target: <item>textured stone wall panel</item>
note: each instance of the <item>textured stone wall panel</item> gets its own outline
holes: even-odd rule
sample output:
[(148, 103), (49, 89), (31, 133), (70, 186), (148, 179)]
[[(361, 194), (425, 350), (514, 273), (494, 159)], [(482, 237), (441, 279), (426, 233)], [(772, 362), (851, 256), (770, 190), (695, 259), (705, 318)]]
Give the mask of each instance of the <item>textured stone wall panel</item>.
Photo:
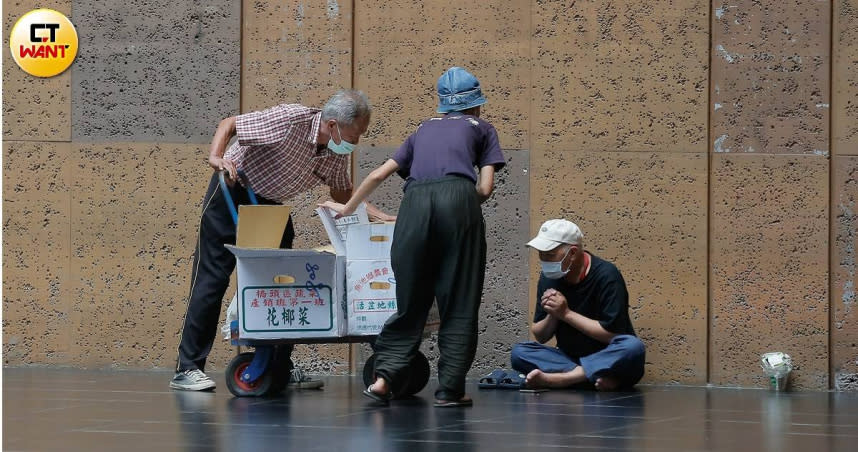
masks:
[(146, 0), (125, 1), (75, 0), (73, 20), (79, 33), (80, 51), (73, 68), (72, 105), (73, 138), (79, 142), (127, 141), (148, 142), (209, 143), (220, 119), (238, 113), (240, 90), (240, 3), (231, 0), (197, 1)]
[(814, 156), (759, 156), (714, 154), (712, 161), (712, 172), (710, 245), (711, 321), (710, 334), (710, 382), (719, 385), (765, 387), (767, 383), (759, 366), (760, 355), (767, 352), (782, 351), (792, 356), (794, 367), (792, 382), (794, 388), (820, 390), (828, 388), (829, 317), (828, 294), (828, 159)]
[(281, 103), (297, 103), (321, 107), (328, 98), (339, 89), (350, 88), (352, 68), (352, 1), (332, 0), (325, 2), (306, 2), (293, 0), (243, 1), (241, 104), (242, 112), (259, 110)]
[[(136, 368), (173, 367), (186, 305), (203, 196), (211, 173), (205, 162), (205, 146), (136, 143), (75, 145), (73, 155), (71, 249), (73, 352), (69, 365), (86, 367), (117, 366)], [(211, 361), (214, 367), (224, 366), (224, 347), (216, 343)]]
[(526, 2), (511, 0), (493, 0), (482, 2), (425, 2), (417, 0), (361, 0), (356, 3), (355, 87), (367, 91), (376, 108), (376, 115), (368, 133), (368, 142), (385, 147), (398, 146), (421, 121), (434, 115), (438, 103), (436, 84), (439, 77), (449, 66), (462, 66), (478, 77), (487, 102), (482, 108), (482, 117), (496, 124), (502, 148), (520, 149), (528, 146), (530, 91), (529, 37), (530, 5)]
[[(630, 314), (637, 333), (647, 346), (646, 383), (704, 384), (706, 371), (707, 279), (707, 251), (705, 239), (707, 220), (707, 160), (705, 154), (678, 153), (584, 152), (574, 153), (555, 151), (534, 162), (531, 180), (532, 194), (531, 231), (536, 231), (543, 221), (554, 218), (565, 218), (578, 224), (584, 233), (586, 250), (615, 263), (624, 276), (629, 292)], [(538, 273), (531, 275), (531, 302), (529, 308), (532, 314)], [(539, 268), (534, 255), (531, 260), (534, 268)]]
[(69, 141), (71, 137), (71, 68), (57, 76), (49, 78), (36, 77), (26, 73), (16, 64), (10, 52), (9, 37), (15, 22), (27, 12), (40, 7), (48, 7), (63, 13), (76, 23), (76, 18), (70, 14), (72, 1), (68, 0), (54, 1), (48, 6), (41, 2), (30, 0), (19, 1), (3, 0), (3, 81), (2, 85), (3, 101), (3, 140)]
[(531, 117), (534, 157), (541, 160), (548, 151), (589, 151), (704, 152), (707, 131), (708, 33), (708, 2), (698, 0), (681, 2), (639, 0), (620, 2), (602, 1), (572, 2), (549, 0), (533, 2), (531, 53), (532, 100)]
[(858, 156), (836, 156), (832, 159), (833, 185), (831, 212), (832, 219), (831, 242), (831, 299), (832, 321), (830, 333), (831, 337), (831, 375), (834, 389), (858, 391), (858, 298), (856, 294), (856, 241), (858, 241)]
[(832, 115), (832, 155), (858, 155), (858, 2), (854, 0), (834, 0), (834, 7), (832, 29), (833, 60), (832, 65), (832, 97), (831, 101)]
[(797, 0), (782, 2), (759, 2), (751, 0), (742, 0), (728, 3), (713, 2), (711, 98), (711, 148), (714, 152), (829, 155), (830, 51), (830, 2), (813, 0)]
[(42, 364), (65, 364), (70, 358), (70, 280), (69, 276), (70, 232), (69, 155), (71, 146), (67, 143), (13, 142), (3, 142), (3, 365)]

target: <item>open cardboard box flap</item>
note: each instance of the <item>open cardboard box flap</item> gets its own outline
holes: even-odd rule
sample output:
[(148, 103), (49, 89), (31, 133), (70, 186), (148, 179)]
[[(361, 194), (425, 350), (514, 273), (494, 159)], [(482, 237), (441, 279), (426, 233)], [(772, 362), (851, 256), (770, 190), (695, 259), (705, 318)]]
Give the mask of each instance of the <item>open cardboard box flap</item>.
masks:
[(252, 248), (256, 249), (279, 248), (283, 234), (287, 225), (291, 207), (283, 205), (239, 205), (239, 216), (236, 237), (236, 246), (240, 248)]
[(336, 212), (324, 207), (320, 207), (315, 210), (319, 216), (328, 235), (332, 245), (337, 255), (345, 256), (347, 251), (346, 243), (348, 226), (355, 224), (368, 224), (369, 222), (365, 203), (361, 203), (354, 214), (339, 219), (335, 219)]
[[(239, 210), (239, 218), (236, 237), (236, 244), (229, 249), (279, 249), (283, 234), (288, 223), (291, 206), (279, 205), (240, 205)], [(336, 213), (322, 206), (316, 209), (328, 236), (331, 242), (330, 246), (317, 247), (317, 251), (328, 252), (342, 256), (346, 255), (346, 239), (348, 226), (354, 224), (369, 224), (365, 203), (361, 203), (354, 214), (338, 219), (334, 219)]]

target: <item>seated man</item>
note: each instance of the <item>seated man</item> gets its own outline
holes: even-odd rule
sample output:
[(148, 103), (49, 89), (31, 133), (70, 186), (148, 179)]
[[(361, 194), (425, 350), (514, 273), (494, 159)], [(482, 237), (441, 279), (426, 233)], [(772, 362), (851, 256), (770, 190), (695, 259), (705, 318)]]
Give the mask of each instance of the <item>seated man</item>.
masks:
[[(585, 251), (582, 244), (583, 234), (575, 223), (560, 219), (546, 221), (541, 227), (538, 235), (526, 245), (538, 250), (542, 271), (537, 290), (537, 302), (531, 331), (538, 342), (527, 342), (514, 345), (510, 361), (515, 370), (526, 375), (525, 384), (528, 388), (549, 388), (594, 387), (598, 390), (613, 390), (632, 387), (644, 375), (645, 345), (636, 337), (628, 312), (628, 295), (624, 279), (617, 268), (611, 263)], [(553, 337), (556, 338), (557, 347), (542, 345)]]

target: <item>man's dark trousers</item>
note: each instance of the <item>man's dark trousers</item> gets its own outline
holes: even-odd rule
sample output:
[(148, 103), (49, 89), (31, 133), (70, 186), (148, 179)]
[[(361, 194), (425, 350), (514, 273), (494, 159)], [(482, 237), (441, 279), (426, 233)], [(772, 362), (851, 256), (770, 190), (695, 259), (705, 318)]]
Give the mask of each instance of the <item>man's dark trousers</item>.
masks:
[[(217, 332), (218, 319), (220, 314), (222, 301), (236, 263), (235, 256), (223, 245), (236, 243), (236, 228), (227, 205), (227, 201), (219, 184), (218, 172), (214, 172), (204, 199), (193, 266), (188, 304), (178, 349), (177, 372), (195, 369), (203, 371)], [(250, 204), (247, 190), (237, 183), (228, 189), (234, 203), (238, 205)], [(290, 216), (280, 244), (280, 248), (292, 248), (294, 236), (294, 227)], [(283, 359), (288, 359), (292, 349), (290, 346), (280, 347)], [(259, 204), (279, 204), (272, 201), (256, 195)]]
[(394, 394), (402, 391), (407, 382), (407, 367), (418, 350), (432, 301), (437, 300), (440, 317), (438, 374), (439, 387), (435, 397), (453, 401), (464, 395), (465, 378), (475, 356), (478, 336), (478, 314), (483, 288), (486, 258), (485, 224), (474, 184), (470, 179), (449, 176), (442, 179), (409, 183), (399, 210), (391, 253), (391, 264), (396, 280), (397, 312), (388, 319), (375, 343), (376, 373), (390, 383)]

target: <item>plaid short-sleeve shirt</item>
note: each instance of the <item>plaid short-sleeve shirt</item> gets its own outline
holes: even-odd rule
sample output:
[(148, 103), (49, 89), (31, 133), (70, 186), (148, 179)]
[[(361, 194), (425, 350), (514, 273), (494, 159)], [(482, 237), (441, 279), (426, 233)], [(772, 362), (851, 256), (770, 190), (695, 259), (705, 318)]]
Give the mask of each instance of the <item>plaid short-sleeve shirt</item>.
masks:
[(236, 118), (236, 129), (238, 140), (227, 151), (224, 158), (233, 161), (247, 176), (254, 191), (261, 196), (281, 203), (294, 196), (320, 185), (326, 185), (339, 190), (348, 190), (352, 188), (348, 173), (348, 156), (336, 154), (326, 148), (319, 151), (317, 147), (317, 136), (321, 120), (321, 111), (296, 104), (283, 104), (264, 110), (241, 115)]

